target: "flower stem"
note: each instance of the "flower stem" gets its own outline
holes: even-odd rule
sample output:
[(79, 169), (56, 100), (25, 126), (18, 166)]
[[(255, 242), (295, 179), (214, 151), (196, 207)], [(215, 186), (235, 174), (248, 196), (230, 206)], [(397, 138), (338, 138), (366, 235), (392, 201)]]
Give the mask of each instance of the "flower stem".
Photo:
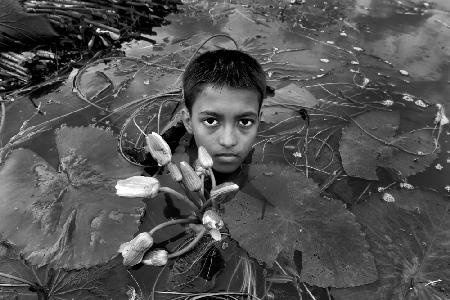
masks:
[(160, 187), (158, 191), (163, 192), (174, 196), (180, 200), (184, 201), (186, 203), (193, 208), (195, 212), (198, 212), (198, 207), (186, 196), (176, 191), (171, 188), (167, 187)]
[(213, 190), (216, 186), (216, 181), (212, 168), (210, 168), (212, 167), (208, 168), (211, 179), (212, 187)]
[(183, 183), (183, 182), (180, 181), (179, 183), (181, 187), (182, 187), (185, 192), (187, 198), (199, 208), (202, 206), (200, 199), (195, 199), (197, 198), (193, 197), (193, 192), (192, 192), (188, 189), (186, 187)]
[(157, 231), (165, 227), (177, 224), (190, 223), (194, 223), (198, 220), (191, 218), (186, 218), (184, 219), (180, 219), (170, 220), (160, 224), (156, 226), (149, 231), (149, 234), (152, 235)]
[(176, 257), (184, 254), (192, 249), (199, 241), (202, 238), (206, 231), (206, 228), (203, 227), (202, 229), (190, 243), (185, 247), (179, 250), (168, 255), (168, 259)]

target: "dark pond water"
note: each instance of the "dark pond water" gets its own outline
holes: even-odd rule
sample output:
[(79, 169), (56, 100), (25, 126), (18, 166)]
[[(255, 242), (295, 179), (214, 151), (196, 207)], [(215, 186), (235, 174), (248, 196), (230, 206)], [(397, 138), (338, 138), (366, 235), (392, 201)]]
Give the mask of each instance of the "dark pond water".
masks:
[[(75, 70), (49, 93), (38, 91), (28, 97), (18, 99), (6, 110), (7, 124), (2, 137), (3, 144), (16, 134), (23, 122), (36, 112), (36, 106), (41, 103), (43, 114), (37, 114), (28, 124), (35, 125), (56, 118), (49, 126), (53, 129), (64, 123), (70, 126), (82, 126), (93, 124), (110, 128), (116, 134), (125, 133), (121, 145), (125, 148), (141, 148), (142, 141), (137, 130), (127, 119), (140, 106), (143, 111), (134, 118), (139, 125), (147, 126), (147, 131), (161, 132), (172, 116), (179, 98), (179, 77), (189, 59), (208, 37), (225, 34), (231, 36), (241, 48), (259, 59), (267, 73), (270, 85), (277, 91), (288, 90), (301, 96), (269, 99), (263, 114), (264, 122), (255, 149), (254, 160), (263, 163), (274, 162), (292, 166), (313, 178), (320, 186), (329, 185), (325, 196), (339, 198), (351, 209), (367, 199), (370, 194), (382, 194), (379, 188), (407, 182), (415, 187), (433, 191), (448, 202), (450, 193), (450, 126), (433, 123), (438, 112), (449, 112), (450, 106), (450, 2), (442, 0), (432, 2), (375, 0), (337, 1), (205, 1), (185, 1), (178, 13), (168, 16), (169, 25), (155, 29), (154, 44), (144, 41), (134, 41), (124, 44), (121, 49), (127, 58), (104, 60), (92, 63), (74, 79), (79, 70)], [(398, 134), (416, 130), (432, 131), (440, 148), (435, 158), (423, 166), (424, 170), (405, 179), (392, 170), (378, 169), (375, 179), (362, 176), (347, 176), (341, 166), (339, 150), (342, 128), (349, 125), (349, 121), (365, 113), (374, 111), (386, 113), (399, 112)], [(38, 154), (57, 170), (60, 163), (53, 130), (49, 130), (19, 145)], [(137, 292), (149, 297), (160, 269), (143, 266), (130, 271), (136, 281), (130, 284)], [(293, 284), (285, 284), (273, 294), (276, 299), (298, 299), (298, 294)], [(233, 48), (234, 44), (226, 37), (218, 36), (203, 46), (206, 50), (221, 47)], [(308, 132), (297, 112), (304, 106), (312, 117)], [(310, 287), (316, 299), (332, 299), (325, 289)], [(220, 281), (231, 274), (222, 274), (217, 283), (216, 290), (225, 290), (229, 282)], [(238, 290), (245, 278), (237, 278), (231, 285)], [(312, 138), (305, 150), (305, 133)], [(74, 82), (85, 101), (74, 92)], [(304, 299), (314, 299), (303, 289)], [(97, 107), (89, 106), (87, 100), (95, 102)], [(128, 103), (134, 104), (124, 109), (118, 109)], [(304, 150), (308, 153), (310, 160), (305, 160)], [(349, 156), (357, 157), (362, 153), (355, 152)], [(313, 151), (320, 154), (311, 159)], [(156, 298), (169, 296), (158, 293)], [(361, 165), (365, 164), (366, 159), (360, 158)], [(375, 169), (369, 162), (368, 167)]]

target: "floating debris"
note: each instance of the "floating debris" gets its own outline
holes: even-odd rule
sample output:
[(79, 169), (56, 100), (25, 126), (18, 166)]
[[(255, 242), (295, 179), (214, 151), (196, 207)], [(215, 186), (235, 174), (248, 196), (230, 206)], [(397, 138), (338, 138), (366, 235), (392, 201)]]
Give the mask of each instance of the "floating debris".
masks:
[(403, 95), (402, 99), (408, 102), (413, 102), (414, 100), (413, 96), (408, 94), (403, 94)]
[(381, 102), (382, 105), (387, 106), (388, 106), (388, 107), (393, 105), (394, 103), (393, 101), (388, 99), (389, 100), (385, 100)]
[(405, 70), (399, 70), (400, 74), (404, 75), (405, 76), (409, 76), (409, 72)]
[(288, 150), (292, 150), (296, 149), (296, 146), (290, 145), (285, 145), (284, 148)]
[(440, 104), (436, 104), (439, 110), (436, 115), (434, 122), (436, 124), (440, 124), (438, 125), (442, 126), (449, 123), (449, 120), (445, 114), (445, 110), (443, 106)]
[(414, 103), (418, 106), (425, 108), (429, 106), (428, 104), (427, 104), (423, 101), (419, 99), (420, 100), (416, 100)]
[(384, 193), (382, 197), (383, 200), (387, 202), (395, 202), (395, 198), (390, 194), (388, 193)]
[(295, 152), (294, 151), (293, 156), (297, 158), (301, 158), (302, 156), (301, 152)]
[(439, 163), (434, 167), (438, 170), (441, 171), (444, 167), (440, 164)]
[(410, 190), (414, 189), (414, 186), (408, 183), (404, 182), (403, 182), (399, 184), (401, 185), (400, 186), (401, 188)]
[(354, 50), (360, 52), (364, 51), (365, 50), (359, 47), (353, 47)]
[(329, 63), (329, 59), (321, 58), (320, 61), (324, 63)]

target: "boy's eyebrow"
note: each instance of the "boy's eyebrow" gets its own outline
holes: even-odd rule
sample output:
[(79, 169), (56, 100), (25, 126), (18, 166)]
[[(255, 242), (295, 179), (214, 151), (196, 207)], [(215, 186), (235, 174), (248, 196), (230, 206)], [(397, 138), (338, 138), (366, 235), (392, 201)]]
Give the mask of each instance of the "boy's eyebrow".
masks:
[[(215, 117), (219, 117), (223, 116), (221, 114), (214, 111), (203, 111), (198, 114), (200, 115), (206, 115)], [(255, 112), (251, 111), (247, 111), (249, 112), (244, 112), (239, 114), (238, 117), (256, 117), (258, 116)]]

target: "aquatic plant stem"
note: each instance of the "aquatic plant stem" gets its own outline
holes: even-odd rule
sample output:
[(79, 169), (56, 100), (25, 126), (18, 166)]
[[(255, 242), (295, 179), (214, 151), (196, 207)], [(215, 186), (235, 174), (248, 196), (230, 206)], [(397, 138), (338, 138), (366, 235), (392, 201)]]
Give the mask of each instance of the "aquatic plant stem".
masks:
[(180, 250), (179, 250), (168, 255), (168, 259), (176, 257), (184, 254), (191, 250), (199, 241), (202, 238), (206, 231), (206, 228), (203, 227), (201, 230), (191, 242), (185, 247)]
[(208, 169), (211, 179), (212, 184), (212, 188), (213, 190), (216, 186), (216, 180), (212, 169), (211, 167), (209, 168)]
[(1, 147), (2, 143), (1, 137), (5, 122), (6, 114), (6, 110), (4, 102), (1, 102), (0, 105), (1, 105), (1, 109), (0, 124), (0, 145)]
[(149, 231), (149, 234), (152, 235), (157, 231), (162, 229), (168, 226), (179, 224), (192, 223), (194, 223), (199, 220), (191, 218), (186, 218), (184, 219), (178, 219), (167, 221), (156, 226)]
[[(212, 189), (215, 189), (217, 185), (217, 183), (215, 177), (215, 176), (211, 167), (209, 168), (208, 169), (210, 174), (212, 186)], [(206, 207), (206, 202), (211, 201), (212, 206), (216, 211), (217, 209), (217, 204), (214, 198), (211, 198), (207, 201), (205, 201), (205, 203), (204, 207)]]
[(171, 188), (167, 187), (161, 187), (160, 186), (159, 191), (162, 192), (172, 195), (178, 199), (183, 201), (193, 208), (196, 213), (198, 213), (198, 207), (186, 196), (176, 191)]

